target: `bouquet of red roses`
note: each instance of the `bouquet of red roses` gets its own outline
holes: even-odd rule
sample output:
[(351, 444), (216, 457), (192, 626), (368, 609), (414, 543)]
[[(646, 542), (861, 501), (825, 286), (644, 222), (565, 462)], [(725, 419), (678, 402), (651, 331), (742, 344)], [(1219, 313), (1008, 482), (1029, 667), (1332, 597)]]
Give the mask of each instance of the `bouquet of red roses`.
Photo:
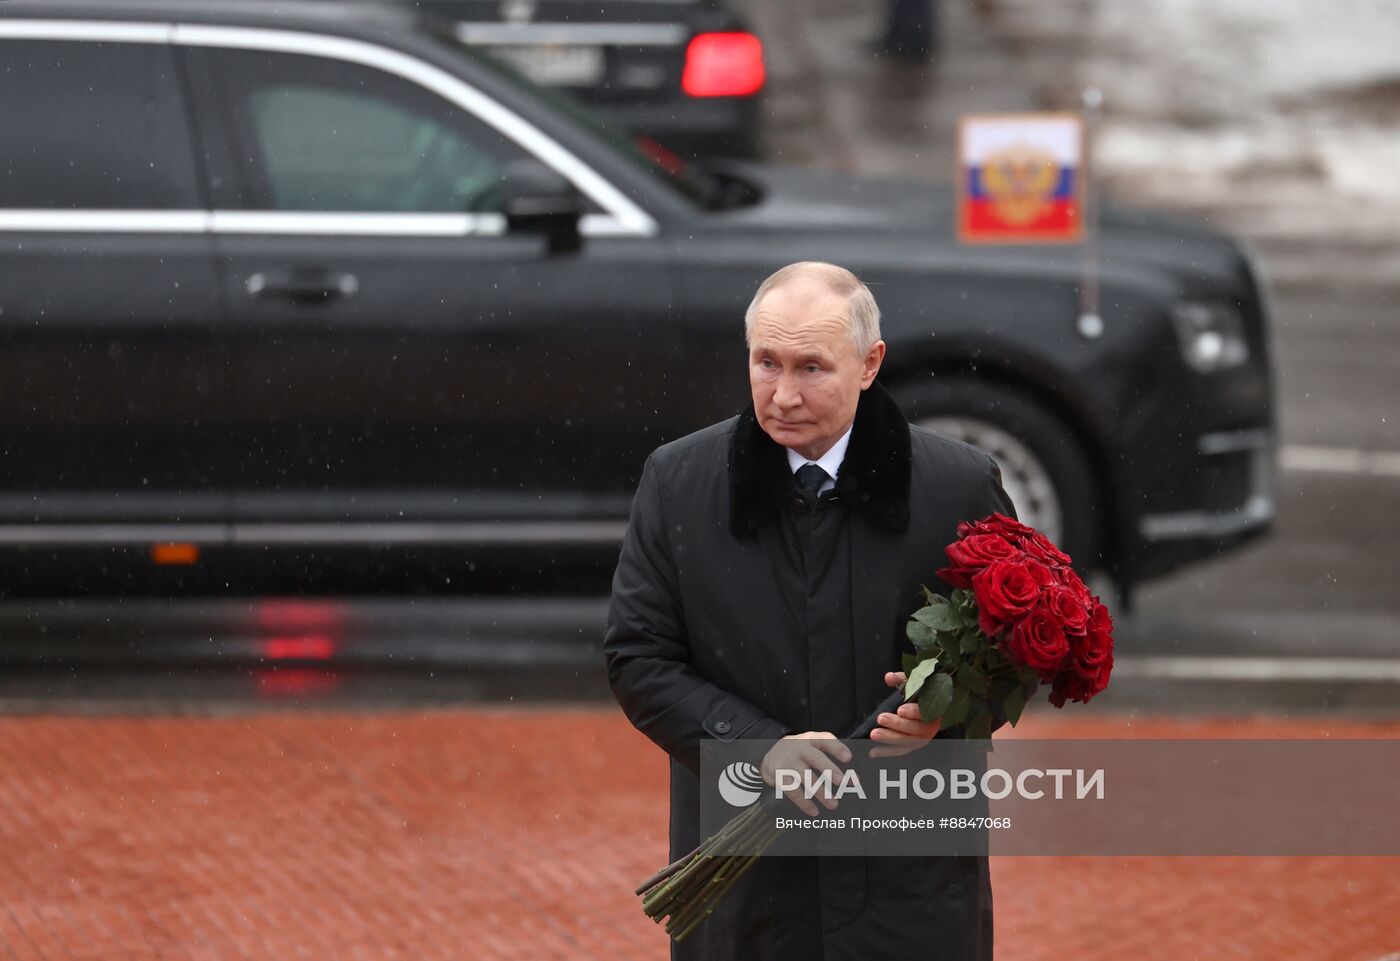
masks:
[(923, 721), (940, 719), (944, 728), (965, 723), (968, 738), (989, 738), (996, 710), (1014, 727), (1027, 701), (1043, 683), (1051, 686), (1050, 701), (1059, 708), (1067, 701), (1086, 702), (1106, 687), (1113, 664), (1112, 618), (1097, 596), (1092, 595), (1071, 565), (1071, 559), (1040, 532), (998, 513), (981, 520), (958, 524), (958, 539), (945, 549), (952, 564), (936, 573), (954, 588), (946, 598), (925, 589), (926, 606), (915, 612), (906, 631), (916, 653), (904, 655), (905, 699), (917, 699)]
[[(948, 598), (924, 588), (926, 605), (913, 614), (906, 630), (915, 652), (904, 656), (905, 683), (845, 739), (869, 738), (880, 713), (893, 711), (903, 702), (916, 699), (923, 721), (940, 719), (942, 729), (964, 723), (967, 738), (989, 738), (997, 712), (1014, 727), (1026, 703), (1042, 684), (1051, 685), (1050, 701), (1059, 708), (1068, 700), (1086, 702), (1106, 686), (1113, 664), (1112, 621), (1106, 609), (1071, 568), (1071, 559), (1039, 532), (999, 513), (957, 525), (958, 539), (945, 549), (952, 565), (937, 572), (952, 588)], [(636, 889), (645, 912), (680, 942), (708, 917), (733, 886), (780, 834), (769, 808), (772, 798), (748, 808), (695, 850), (658, 872)], [(754, 853), (732, 854), (737, 847)]]

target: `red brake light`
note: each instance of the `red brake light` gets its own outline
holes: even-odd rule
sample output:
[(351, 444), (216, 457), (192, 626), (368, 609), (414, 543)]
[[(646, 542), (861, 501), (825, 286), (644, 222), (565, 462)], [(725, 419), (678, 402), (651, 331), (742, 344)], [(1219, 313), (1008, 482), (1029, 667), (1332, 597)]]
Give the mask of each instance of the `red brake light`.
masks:
[(325, 660), (334, 656), (337, 646), (334, 640), (326, 635), (316, 634), (306, 634), (265, 638), (259, 643), (263, 656), (271, 660)]
[(757, 93), (766, 81), (761, 40), (752, 34), (737, 32), (697, 34), (689, 43), (682, 81), (683, 92), (693, 97), (745, 96)]

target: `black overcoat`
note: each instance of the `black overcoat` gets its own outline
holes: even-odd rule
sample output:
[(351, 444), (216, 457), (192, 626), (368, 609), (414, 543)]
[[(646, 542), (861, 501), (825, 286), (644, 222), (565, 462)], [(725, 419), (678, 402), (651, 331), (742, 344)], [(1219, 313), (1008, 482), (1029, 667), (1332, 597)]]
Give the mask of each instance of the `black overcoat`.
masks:
[[(700, 844), (698, 767), (700, 739), (769, 738), (813, 729), (810, 691), (837, 692), (852, 706), (851, 718), (864, 718), (889, 692), (882, 678), (911, 650), (903, 626), (921, 603), (921, 584), (946, 594), (948, 587), (933, 573), (948, 564), (944, 549), (955, 538), (957, 523), (997, 512), (1015, 516), (994, 460), (971, 446), (910, 424), (878, 382), (862, 394), (835, 493), (846, 512), (850, 618), (850, 656), (810, 658), (805, 631), (781, 596), (789, 588), (780, 512), (794, 508), (796, 492), (784, 451), (761, 430), (751, 410), (657, 449), (645, 464), (613, 583), (604, 650), (613, 691), (631, 722), (670, 755), (670, 847), (673, 860)], [(771, 961), (991, 959), (991, 891), (985, 858), (762, 858), (703, 925), (673, 950), (673, 958)]]

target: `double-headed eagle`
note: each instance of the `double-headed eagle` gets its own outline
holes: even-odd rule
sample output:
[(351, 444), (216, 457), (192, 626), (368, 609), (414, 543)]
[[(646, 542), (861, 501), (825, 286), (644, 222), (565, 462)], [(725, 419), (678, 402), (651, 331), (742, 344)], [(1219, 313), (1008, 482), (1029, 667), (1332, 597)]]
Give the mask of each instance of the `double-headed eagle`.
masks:
[(1060, 168), (1053, 155), (1039, 148), (1026, 144), (1015, 144), (988, 155), (982, 164), (981, 177), (983, 187), (991, 199), (998, 216), (1008, 224), (1024, 226), (1036, 220), (1048, 210), (1060, 176)]

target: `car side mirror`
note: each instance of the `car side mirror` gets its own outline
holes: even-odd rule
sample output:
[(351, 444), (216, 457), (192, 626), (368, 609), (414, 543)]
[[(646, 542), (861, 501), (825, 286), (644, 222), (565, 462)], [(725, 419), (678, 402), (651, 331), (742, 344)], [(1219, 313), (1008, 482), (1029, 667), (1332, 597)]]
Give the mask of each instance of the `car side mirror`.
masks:
[(557, 172), (534, 158), (510, 162), (505, 168), (500, 187), (501, 208), (506, 218), (508, 231), (543, 234), (547, 238), (549, 254), (578, 251), (582, 242), (579, 226), (584, 206), (583, 197), (573, 184)]

